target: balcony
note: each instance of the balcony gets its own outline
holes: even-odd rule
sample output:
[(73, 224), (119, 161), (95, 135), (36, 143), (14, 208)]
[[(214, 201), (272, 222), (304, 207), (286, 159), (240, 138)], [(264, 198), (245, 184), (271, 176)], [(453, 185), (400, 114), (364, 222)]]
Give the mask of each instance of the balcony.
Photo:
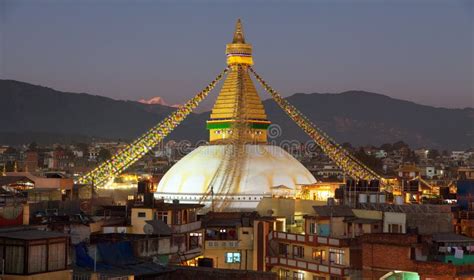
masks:
[(322, 263), (314, 261), (310, 261), (305, 259), (296, 259), (285, 257), (266, 257), (266, 264), (272, 266), (276, 266), (276, 265), (285, 267), (317, 273), (328, 273), (332, 275), (343, 276), (347, 276), (349, 273), (349, 269), (348, 267), (332, 264), (326, 262)]
[(306, 235), (283, 232), (273, 231), (269, 233), (269, 240), (279, 240), (291, 243), (298, 243), (313, 246), (319, 246), (323, 245), (339, 247), (345, 247), (349, 246), (350, 239), (346, 238), (341, 238), (325, 237), (314, 235)]
[(190, 232), (195, 231), (201, 229), (201, 221), (195, 221), (197, 222), (186, 223), (188, 224), (175, 225), (171, 225), (172, 232), (177, 234)]

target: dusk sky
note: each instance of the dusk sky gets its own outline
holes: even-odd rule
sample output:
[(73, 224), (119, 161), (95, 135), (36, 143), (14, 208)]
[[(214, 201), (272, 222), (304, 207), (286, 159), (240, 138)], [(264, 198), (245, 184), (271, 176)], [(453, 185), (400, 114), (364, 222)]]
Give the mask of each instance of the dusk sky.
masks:
[(285, 95), (301, 92), (338, 92), (357, 89), (375, 92), (424, 104), (445, 107), (474, 107), (474, 22), (473, 1), (384, 1), (380, 0), (290, 1), (162, 1), (63, 0), (37, 1), (0, 0), (0, 79), (13, 79), (54, 88), (63, 91), (82, 92), (129, 100), (162, 96), (170, 103), (182, 103), (198, 92), (225, 67), (225, 44), (231, 41), (236, 18), (242, 18), (246, 40), (254, 46), (255, 69), (276, 89)]

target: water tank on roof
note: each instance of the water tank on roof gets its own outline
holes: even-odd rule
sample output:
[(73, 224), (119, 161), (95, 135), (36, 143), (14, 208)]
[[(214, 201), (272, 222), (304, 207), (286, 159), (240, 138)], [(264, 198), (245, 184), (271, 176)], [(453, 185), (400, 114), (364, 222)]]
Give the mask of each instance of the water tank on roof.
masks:
[(385, 193), (381, 193), (378, 195), (379, 201), (377, 202), (383, 204), (386, 203), (386, 197)]
[(361, 203), (367, 203), (367, 194), (363, 193), (361, 193), (359, 194), (359, 198), (358, 202)]
[(370, 194), (369, 199), (370, 199), (370, 203), (375, 203), (373, 204), (377, 203), (377, 194)]

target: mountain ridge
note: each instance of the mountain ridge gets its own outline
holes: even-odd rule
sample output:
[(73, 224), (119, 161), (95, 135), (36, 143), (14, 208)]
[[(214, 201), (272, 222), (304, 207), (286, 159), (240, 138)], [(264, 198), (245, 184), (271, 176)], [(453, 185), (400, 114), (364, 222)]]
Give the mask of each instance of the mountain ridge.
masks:
[[(341, 143), (350, 142), (355, 145), (380, 144), (402, 140), (415, 147), (452, 148), (470, 148), (474, 140), (474, 108), (455, 109), (423, 105), (413, 102), (394, 98), (386, 95), (359, 90), (336, 93), (297, 93), (285, 98), (292, 104), (305, 114), (317, 125)], [(174, 110), (175, 108), (158, 104), (144, 104), (137, 101), (117, 100), (107, 97), (85, 93), (75, 93), (58, 91), (51, 88), (13, 80), (0, 80), (0, 99), (7, 104), (0, 112), (0, 144), (5, 144), (8, 134), (15, 134), (15, 143), (21, 142), (21, 136), (31, 132), (39, 134), (49, 133), (59, 135), (81, 135), (82, 138), (121, 139), (131, 140), (142, 134)], [(281, 126), (282, 135), (269, 141), (295, 140), (304, 141), (310, 140), (281, 110), (271, 99), (263, 100), (270, 121)], [(205, 129), (205, 121), (209, 116), (209, 112), (193, 113), (171, 134), (169, 139), (179, 140), (186, 139), (191, 141), (206, 140), (209, 134)]]

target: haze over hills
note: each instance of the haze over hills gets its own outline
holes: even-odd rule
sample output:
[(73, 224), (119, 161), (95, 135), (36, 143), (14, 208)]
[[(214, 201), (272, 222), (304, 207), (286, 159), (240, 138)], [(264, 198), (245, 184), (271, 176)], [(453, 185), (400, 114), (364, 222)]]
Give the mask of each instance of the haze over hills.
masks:
[[(13, 80), (0, 80), (0, 98), (2, 106), (0, 110), (0, 144), (17, 144), (35, 141), (41, 143), (87, 141), (93, 138), (132, 140), (149, 129), (175, 109), (155, 102), (124, 101), (83, 93), (69, 93)], [(391, 98), (384, 95), (360, 91), (348, 91), (337, 94), (294, 94), (287, 99), (322, 129), (340, 143), (349, 142), (354, 145), (358, 145), (391, 143), (402, 140), (414, 147), (424, 147), (448, 149), (460, 149), (471, 148), (474, 141), (474, 108), (456, 109), (437, 108)], [(272, 100), (265, 100), (264, 103), (269, 119), (281, 128), (281, 135), (269, 141), (293, 140), (304, 141), (309, 139), (283, 112)], [(208, 139), (205, 123), (209, 116), (209, 112), (191, 115), (167, 139), (196, 141)]]

